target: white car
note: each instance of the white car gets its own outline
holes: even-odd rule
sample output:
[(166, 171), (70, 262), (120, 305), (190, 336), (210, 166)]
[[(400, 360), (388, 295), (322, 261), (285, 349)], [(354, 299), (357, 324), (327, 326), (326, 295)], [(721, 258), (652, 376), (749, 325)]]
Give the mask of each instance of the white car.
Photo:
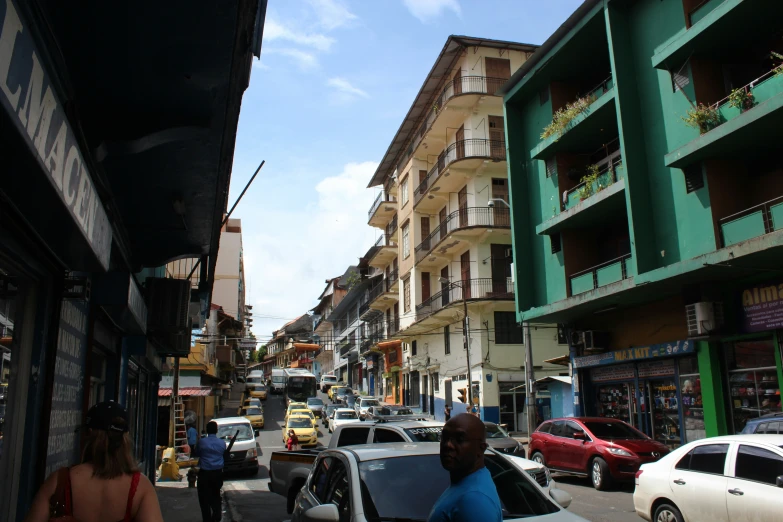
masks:
[(356, 400), (354, 407), (354, 409), (359, 417), (360, 418), (365, 418), (367, 415), (370, 407), (376, 407), (380, 406), (380, 402), (377, 398), (371, 397), (361, 397)]
[(339, 425), (356, 422), (358, 418), (357, 412), (350, 408), (339, 408), (334, 411), (329, 419), (328, 430), (331, 434)]
[[(440, 463), (440, 444), (407, 442), (401, 443), (377, 444), (330, 449), (320, 452), (311, 471), (295, 499), (291, 522), (330, 521), (374, 522), (384, 520), (425, 520), (437, 500), (450, 483), (449, 474)], [(513, 459), (489, 449), (485, 454), (485, 465), (493, 478), (502, 507), (505, 521), (539, 517), (549, 522), (573, 522), (586, 520), (564, 510), (571, 503), (571, 496), (563, 490), (551, 489), (547, 494)]]
[(633, 497), (636, 513), (645, 520), (659, 522), (722, 522), (783, 520), (783, 435), (754, 434), (714, 437), (688, 443), (653, 463), (643, 464), (636, 474), (636, 485)]

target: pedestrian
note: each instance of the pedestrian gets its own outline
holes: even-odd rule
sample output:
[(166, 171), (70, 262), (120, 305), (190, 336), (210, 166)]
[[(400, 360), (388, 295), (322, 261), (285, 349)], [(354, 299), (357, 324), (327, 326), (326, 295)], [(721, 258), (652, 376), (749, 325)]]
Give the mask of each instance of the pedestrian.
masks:
[(298, 438), (296, 434), (293, 429), (289, 429), (288, 435), (288, 439), (286, 443), (288, 451), (291, 451), (295, 448), (299, 446)]
[(154, 487), (145, 475), (140, 473), (133, 455), (133, 443), (129, 435), (129, 417), (126, 409), (116, 402), (109, 401), (96, 404), (88, 411), (85, 428), (84, 445), (80, 464), (69, 468), (62, 468), (52, 473), (46, 480), (36, 495), (25, 522), (45, 522), (62, 516), (66, 520), (88, 520), (97, 522), (136, 521), (163, 522), (162, 515)]
[(195, 451), (195, 448), (199, 438), (198, 433), (194, 426), (191, 424), (187, 430), (187, 436), (189, 447), (190, 445), (191, 452)]
[(226, 451), (226, 443), (221, 439), (217, 437), (218, 426), (216, 422), (211, 421), (206, 426), (207, 436), (199, 442), (195, 453), (199, 458), (199, 468), (197, 486), (197, 493), (203, 522), (220, 522), (222, 514), (222, 504), (220, 492), (223, 484), (222, 476), (224, 464), (224, 455)]
[(479, 417), (479, 409), (478, 404), (476, 404), (474, 403), (471, 409), (471, 414), (477, 417)]
[(445, 422), (448, 422), (451, 418), (451, 407), (447, 404), (444, 409)]
[(428, 522), (466, 522), (470, 521), (499, 522), (503, 520), (501, 505), (494, 482), (484, 463), (484, 453), (488, 446), (486, 440), (486, 428), (481, 420), (469, 414), (458, 414), (445, 424), (441, 433), (440, 450), (441, 465), (450, 473), (450, 487), (445, 490), (436, 502), (428, 517)]

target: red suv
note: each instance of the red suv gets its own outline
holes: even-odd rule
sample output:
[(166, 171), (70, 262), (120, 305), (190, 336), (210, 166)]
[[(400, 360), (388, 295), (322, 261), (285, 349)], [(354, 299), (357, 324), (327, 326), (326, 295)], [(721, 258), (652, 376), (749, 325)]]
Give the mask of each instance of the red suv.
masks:
[(596, 490), (607, 490), (615, 480), (633, 480), (636, 472), (643, 463), (656, 461), (670, 451), (664, 444), (655, 441), (623, 421), (608, 418), (592, 417), (554, 419), (542, 423), (529, 439), (529, 458), (555, 471), (560, 471), (581, 476), (589, 476)]

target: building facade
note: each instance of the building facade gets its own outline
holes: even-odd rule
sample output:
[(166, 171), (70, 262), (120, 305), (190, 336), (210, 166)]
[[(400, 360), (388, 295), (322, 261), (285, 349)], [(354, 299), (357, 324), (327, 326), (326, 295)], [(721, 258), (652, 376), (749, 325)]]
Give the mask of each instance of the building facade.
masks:
[(244, 323), (246, 311), (245, 298), (246, 294), (241, 223), (240, 219), (229, 218), (221, 231), (220, 247), (215, 272), (215, 278), (212, 302), (221, 306), (225, 313)]
[[(779, 75), (783, 5), (778, 2), (711, 1), (627, 2), (589, 0), (524, 64), (505, 88), (505, 103), (518, 319), (563, 324), (570, 345), (575, 413), (621, 418), (671, 447), (704, 437), (740, 432), (748, 419), (780, 410), (781, 354), (779, 339), (781, 289), (775, 275), (783, 249), (783, 234), (775, 224), (783, 190), (778, 149), (782, 129), (783, 78)], [(736, 24), (755, 28), (738, 40), (725, 37)]]
[[(395, 334), (380, 345), (387, 354), (386, 388), (388, 395), (441, 419), (446, 403), (458, 414), (469, 406), (455, 398), (470, 386), (482, 419), (506, 424), (511, 431), (527, 431), (524, 410), (524, 346), (514, 307), (515, 291), (512, 276), (511, 224), (502, 97), (497, 92), (537, 48), (528, 44), (453, 36), (448, 39), (369, 185), (382, 188), (369, 213), (369, 224), (384, 232), (377, 253), (369, 262), (384, 275), (371, 292), (370, 307), (377, 309)], [(558, 352), (556, 326), (542, 327), (533, 344), (539, 375), (557, 375), (564, 368), (543, 362)], [(549, 411), (543, 401), (541, 415), (545, 418)], [(469, 362), (465, 343), (469, 343), (471, 357)], [(399, 357), (397, 364), (387, 359)]]
[(333, 324), (327, 320), (333, 311), (334, 307), (338, 305), (346, 293), (345, 288), (340, 286), (339, 283), (341, 278), (338, 277), (326, 280), (326, 286), (319, 298), (319, 304), (312, 310), (315, 320), (314, 334), (316, 343), (320, 344), (321, 348), (315, 358), (316, 362), (319, 366), (319, 375), (332, 374), (335, 370), (335, 355), (334, 350), (335, 344), (333, 336)]

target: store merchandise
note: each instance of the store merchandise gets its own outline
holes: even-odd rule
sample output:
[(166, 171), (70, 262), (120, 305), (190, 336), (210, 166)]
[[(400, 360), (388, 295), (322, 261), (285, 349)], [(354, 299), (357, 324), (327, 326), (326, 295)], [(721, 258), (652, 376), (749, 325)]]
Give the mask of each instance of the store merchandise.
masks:
[(704, 413), (702, 401), (701, 382), (700, 378), (698, 374), (692, 375), (680, 375), (680, 389), (684, 427), (685, 441), (690, 442), (701, 439), (706, 438), (706, 431), (704, 419)]
[(649, 382), (650, 389), (653, 400), (653, 435), (656, 440), (672, 447), (678, 447), (681, 443), (679, 413), (679, 401), (677, 397), (677, 387), (674, 380), (665, 380), (663, 381), (655, 381)]
[(619, 419), (631, 423), (630, 413), (629, 386), (626, 384), (616, 384), (614, 385), (605, 385), (598, 387), (598, 397), (599, 415), (605, 417)]

